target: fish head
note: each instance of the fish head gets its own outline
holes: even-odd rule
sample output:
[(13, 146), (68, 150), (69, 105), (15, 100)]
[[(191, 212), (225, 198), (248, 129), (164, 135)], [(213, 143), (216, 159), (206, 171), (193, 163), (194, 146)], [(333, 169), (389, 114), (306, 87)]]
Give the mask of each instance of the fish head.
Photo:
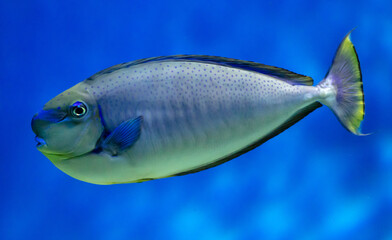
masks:
[(99, 139), (104, 129), (101, 122), (98, 106), (93, 96), (89, 94), (86, 88), (80, 83), (60, 94), (45, 104), (43, 108), (38, 113), (34, 115), (31, 123), (33, 132), (36, 134), (37, 149), (50, 159), (67, 159), (85, 154), (94, 150)]

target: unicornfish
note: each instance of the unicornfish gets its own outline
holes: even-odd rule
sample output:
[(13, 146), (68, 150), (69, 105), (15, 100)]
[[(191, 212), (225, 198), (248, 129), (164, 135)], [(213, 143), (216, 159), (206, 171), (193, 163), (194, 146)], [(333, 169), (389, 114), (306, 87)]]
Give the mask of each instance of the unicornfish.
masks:
[(193, 173), (219, 165), (251, 150), (284, 131), (316, 109), (324, 105), (331, 109), (343, 126), (353, 134), (361, 135), (360, 126), (364, 116), (364, 97), (359, 60), (349, 34), (343, 40), (338, 48), (329, 71), (319, 84), (313, 85), (312, 78), (280, 68), (252, 62), (220, 57), (201, 55), (179, 55), (148, 58), (112, 66), (95, 74), (60, 94), (45, 104), (39, 112), (33, 116), (31, 124), (38, 149), (59, 169), (72, 177), (89, 183), (102, 184), (133, 183)]

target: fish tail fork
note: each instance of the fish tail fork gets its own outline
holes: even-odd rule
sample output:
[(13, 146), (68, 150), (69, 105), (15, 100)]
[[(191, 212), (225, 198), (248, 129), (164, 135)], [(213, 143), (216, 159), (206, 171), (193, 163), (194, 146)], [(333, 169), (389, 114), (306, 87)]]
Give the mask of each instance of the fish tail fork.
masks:
[(338, 119), (347, 130), (357, 135), (363, 135), (360, 130), (360, 126), (364, 116), (364, 97), (362, 79), (359, 60), (354, 47), (350, 39), (351, 32), (346, 35), (346, 36), (341, 43), (335, 55), (332, 65), (323, 81), (320, 82), (317, 86), (322, 96), (321, 103), (329, 107), (334, 112)]

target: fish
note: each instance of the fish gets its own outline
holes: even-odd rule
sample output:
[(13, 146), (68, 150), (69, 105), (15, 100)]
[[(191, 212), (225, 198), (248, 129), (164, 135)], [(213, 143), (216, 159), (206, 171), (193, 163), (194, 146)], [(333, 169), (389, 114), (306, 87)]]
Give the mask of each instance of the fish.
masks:
[(356, 135), (366, 135), (361, 133), (361, 126), (364, 116), (364, 96), (360, 64), (356, 50), (350, 39), (351, 31), (344, 38), (340, 44), (325, 78), (313, 86), (313, 78), (280, 68), (253, 62), (221, 57), (201, 55), (179, 55), (147, 58), (112, 66), (93, 75), (53, 98), (32, 118), (31, 124), (35, 137), (37, 149), (44, 155), (60, 170), (72, 177), (85, 182), (103, 185), (125, 183), (134, 183), (194, 173), (217, 166), (241, 155), (257, 147), (281, 133), (318, 108), (324, 105), (330, 108), (342, 125), (350, 132)]

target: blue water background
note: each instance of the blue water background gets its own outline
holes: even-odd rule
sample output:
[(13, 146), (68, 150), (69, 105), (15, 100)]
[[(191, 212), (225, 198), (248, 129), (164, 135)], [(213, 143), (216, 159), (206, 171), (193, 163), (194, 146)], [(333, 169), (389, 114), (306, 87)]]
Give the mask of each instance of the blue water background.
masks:
[[(174, 1), (101, 1), (95, 0), (77, 1), (33, 0), (9, 1), (1, 0), (0, 5), (0, 107), (1, 111), (0, 170), (0, 239), (137, 239), (369, 239), (392, 239), (392, 36), (392, 1), (224, 1), (218, 0)], [(136, 184), (102, 186), (85, 183), (74, 179), (61, 172), (36, 149), (30, 125), (31, 116), (54, 96), (102, 69), (120, 63), (147, 57), (177, 54), (207, 54), (255, 61), (284, 68), (313, 77), (317, 83), (324, 77), (337, 47), (344, 35), (355, 27), (352, 37), (361, 61), (366, 103), (366, 115), (362, 130), (373, 135), (362, 137), (354, 136), (343, 128), (329, 109), (325, 107), (319, 109), (282, 134), (256, 149), (223, 165), (195, 174)]]

